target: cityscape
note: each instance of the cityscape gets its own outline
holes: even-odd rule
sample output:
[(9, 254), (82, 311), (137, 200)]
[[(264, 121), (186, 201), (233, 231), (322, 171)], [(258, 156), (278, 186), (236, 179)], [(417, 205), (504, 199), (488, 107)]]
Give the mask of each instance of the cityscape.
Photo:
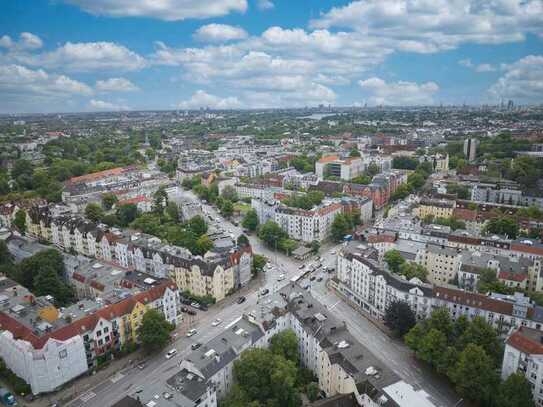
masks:
[(4, 3), (0, 29), (0, 406), (76, 407), (543, 407), (543, 4), (542, 0), (459, 1), (371, 0), (292, 2), (280, 0), (60, 0)]

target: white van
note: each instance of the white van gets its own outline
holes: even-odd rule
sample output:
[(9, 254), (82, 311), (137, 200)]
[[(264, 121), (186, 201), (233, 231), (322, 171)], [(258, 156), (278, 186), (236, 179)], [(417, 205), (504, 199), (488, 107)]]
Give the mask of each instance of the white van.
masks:
[(166, 353), (166, 359), (170, 359), (176, 355), (177, 353), (177, 349), (173, 348), (175, 349), (172, 349)]

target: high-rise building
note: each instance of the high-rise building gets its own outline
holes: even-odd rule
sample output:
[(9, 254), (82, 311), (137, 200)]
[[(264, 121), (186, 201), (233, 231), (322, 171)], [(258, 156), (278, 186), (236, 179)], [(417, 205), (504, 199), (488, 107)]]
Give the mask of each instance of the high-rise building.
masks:
[(463, 150), (464, 154), (468, 160), (469, 161), (475, 161), (476, 157), (476, 152), (479, 141), (476, 139), (469, 138), (465, 140), (464, 141)]

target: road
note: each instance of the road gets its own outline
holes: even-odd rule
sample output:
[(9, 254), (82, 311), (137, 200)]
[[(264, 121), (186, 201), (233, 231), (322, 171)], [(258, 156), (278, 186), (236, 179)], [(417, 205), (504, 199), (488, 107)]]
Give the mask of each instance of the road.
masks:
[[(258, 291), (264, 287), (274, 292), (289, 283), (289, 279), (302, 273), (299, 267), (301, 263), (280, 253), (276, 253), (264, 246), (253, 234), (249, 239), (255, 253), (266, 255), (274, 268), (262, 274), (259, 279), (220, 303), (213, 306), (206, 312), (198, 311), (195, 317), (185, 319), (176, 330), (176, 339), (163, 353), (147, 359), (145, 368), (141, 370), (135, 366), (127, 368), (83, 394), (67, 405), (71, 407), (99, 407), (110, 406), (127, 395), (134, 394), (145, 386), (151, 386), (162, 391), (167, 391), (165, 381), (176, 372), (176, 365), (191, 352), (190, 345), (196, 342), (205, 343), (214, 337), (229, 323), (245, 313), (258, 311)], [(392, 340), (375, 325), (343, 301), (326, 284), (329, 275), (320, 268), (299, 282), (303, 287), (307, 286), (312, 295), (324, 305), (338, 318), (345, 321), (349, 329), (356, 338), (402, 378), (407, 382), (426, 391), (437, 406), (452, 406), (460, 400), (449, 385), (436, 378), (434, 373), (426, 369), (414, 360), (408, 348), (400, 342)], [(237, 236), (243, 231), (224, 219), (210, 205), (203, 205), (203, 211), (219, 221), (215, 225)], [(331, 253), (339, 248), (329, 244), (321, 249), (323, 267), (335, 266), (335, 255)], [(178, 355), (169, 360), (165, 359), (165, 352), (175, 347), (178, 351)], [(186, 338), (186, 332), (194, 327), (198, 333), (190, 338)], [(213, 327), (212, 322), (219, 317), (223, 322), (218, 327)], [(237, 300), (242, 295), (248, 299), (243, 303), (238, 305)], [(184, 194), (191, 199), (198, 199), (190, 192)], [(284, 273), (285, 279), (279, 282), (277, 277)], [(313, 258), (305, 263), (317, 263)], [(310, 276), (316, 277), (311, 281)]]

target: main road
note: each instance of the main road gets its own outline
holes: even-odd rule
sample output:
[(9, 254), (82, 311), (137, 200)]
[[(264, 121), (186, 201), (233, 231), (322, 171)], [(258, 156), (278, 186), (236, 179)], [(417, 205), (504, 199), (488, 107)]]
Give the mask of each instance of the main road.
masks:
[[(127, 368), (82, 394), (65, 405), (72, 407), (99, 407), (110, 406), (127, 395), (134, 395), (144, 388), (157, 389), (157, 394), (168, 390), (165, 384), (167, 379), (175, 373), (178, 363), (191, 352), (191, 345), (196, 342), (205, 343), (214, 337), (232, 321), (240, 317), (243, 313), (258, 312), (258, 292), (265, 287), (274, 292), (289, 283), (289, 279), (302, 273), (299, 269), (300, 262), (265, 247), (259, 239), (250, 234), (249, 239), (255, 253), (266, 255), (273, 268), (260, 275), (258, 279), (232, 296), (209, 308), (207, 312), (198, 311), (196, 316), (190, 317), (184, 313), (185, 320), (176, 329), (175, 338), (163, 353), (147, 358), (144, 369), (140, 369), (135, 365)], [(307, 287), (313, 296), (337, 317), (346, 322), (348, 328), (355, 337), (405, 381), (427, 392), (436, 405), (442, 407), (460, 405), (458, 397), (448, 384), (437, 378), (433, 372), (420, 365), (412, 356), (412, 352), (402, 343), (391, 339), (374, 324), (346, 303), (331, 290), (326, 283), (330, 275), (321, 268), (306, 277), (300, 284)], [(222, 229), (236, 237), (243, 233), (241, 229), (222, 218), (214, 208), (202, 203), (202, 210), (213, 218), (215, 227)], [(324, 267), (335, 266), (335, 252), (340, 246), (329, 246), (322, 247), (321, 262)], [(169, 360), (165, 358), (165, 353), (172, 348), (178, 349), (177, 355)], [(183, 192), (185, 198), (199, 202), (192, 192)], [(185, 335), (189, 329), (196, 329), (197, 333), (190, 338)], [(223, 323), (214, 327), (211, 322), (219, 318)], [(240, 296), (246, 296), (246, 301), (240, 304), (236, 302)], [(284, 280), (278, 281), (279, 274), (284, 274)], [(313, 282), (309, 276), (314, 276)]]

